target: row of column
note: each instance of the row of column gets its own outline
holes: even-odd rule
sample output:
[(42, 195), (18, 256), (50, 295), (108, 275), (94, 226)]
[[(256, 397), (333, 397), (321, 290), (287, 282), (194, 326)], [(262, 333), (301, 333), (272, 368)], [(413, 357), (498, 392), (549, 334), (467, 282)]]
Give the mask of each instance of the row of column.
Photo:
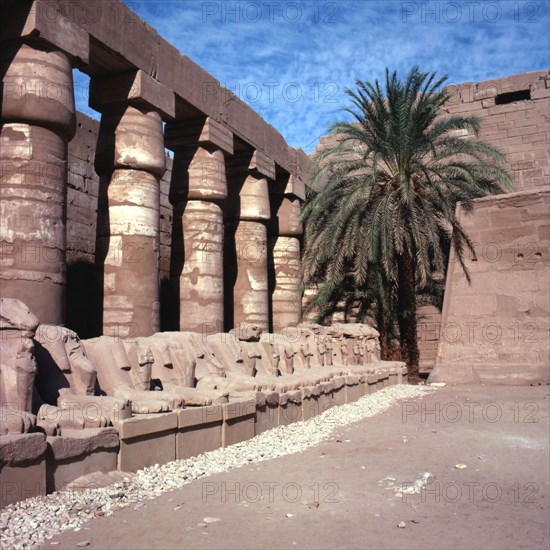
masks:
[[(172, 275), (178, 282), (180, 330), (226, 329), (244, 322), (260, 324), (265, 331), (299, 323), (301, 310), (298, 292), (300, 269), (300, 237), (302, 229), (298, 219), (300, 201), (293, 188), (293, 177), (283, 189), (273, 161), (242, 143), (236, 151), (232, 132), (205, 116), (189, 122), (176, 121), (173, 93), (141, 71), (92, 81), (90, 104), (102, 113), (95, 163), (100, 180), (96, 259), (103, 278), (103, 333), (123, 336), (152, 334), (160, 329), (159, 268), (159, 207), (160, 181), (166, 170), (163, 120), (167, 120), (166, 145), (176, 152), (170, 195), (173, 211)], [(1, 60), (4, 75), (0, 159), (2, 163), (1, 181), (0, 240), (3, 251), (0, 276), (2, 297), (17, 297), (27, 303), (43, 323), (64, 324), (67, 163), (67, 144), (75, 134), (75, 112), (70, 55), (45, 45), (14, 43), (2, 49)], [(60, 93), (44, 97), (43, 91), (54, 86)], [(232, 292), (231, 312), (227, 311), (227, 293)], [(272, 234), (268, 241), (268, 223)]]

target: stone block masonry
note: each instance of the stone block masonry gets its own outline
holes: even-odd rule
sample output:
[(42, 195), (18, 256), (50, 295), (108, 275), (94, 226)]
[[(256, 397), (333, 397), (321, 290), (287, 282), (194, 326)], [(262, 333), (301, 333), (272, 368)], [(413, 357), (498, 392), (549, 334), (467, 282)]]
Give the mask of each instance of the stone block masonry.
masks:
[(467, 261), (472, 277), (472, 285), (468, 284), (456, 259), (451, 255), (444, 303), (440, 337), (435, 368), (429, 380), (461, 383), (546, 384), (550, 382), (549, 300), (549, 287), (550, 277), (549, 262), (550, 227), (548, 217), (550, 206), (550, 189), (546, 187), (476, 200), (472, 215), (468, 216), (459, 205), (459, 217), (466, 231), (477, 245), (476, 254)]

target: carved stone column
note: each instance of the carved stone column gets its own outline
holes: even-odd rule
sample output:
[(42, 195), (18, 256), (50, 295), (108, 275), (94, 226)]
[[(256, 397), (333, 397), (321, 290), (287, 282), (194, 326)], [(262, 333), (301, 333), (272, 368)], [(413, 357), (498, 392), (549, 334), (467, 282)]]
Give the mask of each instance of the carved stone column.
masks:
[(98, 228), (96, 257), (103, 268), (103, 333), (113, 336), (148, 336), (160, 330), (159, 275), (159, 182), (166, 169), (162, 116), (168, 118), (174, 115), (174, 97), (172, 92), (141, 71), (92, 81), (90, 104), (102, 113), (95, 163), (96, 171), (100, 176), (100, 194), (98, 204)]
[(172, 251), (172, 276), (179, 300), (179, 331), (222, 332), (224, 324), (224, 284), (223, 247), (224, 231), (222, 207), (227, 195), (225, 156), (233, 154), (233, 133), (208, 117), (197, 121), (175, 121), (166, 126), (166, 144), (175, 152), (174, 167), (170, 191), (170, 200), (174, 207), (174, 228), (172, 246), (181, 248), (177, 254)]
[[(76, 126), (72, 71), (72, 63), (87, 62), (88, 46), (87, 34), (63, 19), (65, 36), (59, 36), (45, 24), (31, 7), (22, 4), (7, 11), (1, 38), (14, 38), (0, 44), (0, 72), (3, 76), (2, 89), (0, 141), (0, 297), (15, 298), (24, 302), (43, 323), (61, 324), (65, 322), (66, 256), (66, 239), (65, 224), (67, 177), (67, 145), (74, 135)], [(18, 16), (18, 24), (10, 23), (9, 18)]]
[(300, 238), (303, 233), (303, 228), (299, 218), (301, 203), (305, 196), (303, 183), (291, 175), (277, 212), (277, 226), (278, 234), (272, 237), (273, 241), (272, 246), (274, 274), (274, 288), (272, 296), (273, 332), (282, 332), (285, 327), (298, 325), (301, 321), (301, 298), (299, 291), (301, 272), (301, 265)]
[(228, 201), (227, 211), (230, 230), (234, 238), (235, 249), (232, 268), (234, 272), (233, 297), (233, 326), (237, 327), (242, 323), (252, 323), (260, 325), (263, 331), (268, 332), (270, 327), (270, 319), (268, 279), (267, 222), (271, 216), (268, 183), (268, 179), (275, 179), (275, 164), (257, 149), (248, 163), (238, 165), (238, 160), (234, 171)]

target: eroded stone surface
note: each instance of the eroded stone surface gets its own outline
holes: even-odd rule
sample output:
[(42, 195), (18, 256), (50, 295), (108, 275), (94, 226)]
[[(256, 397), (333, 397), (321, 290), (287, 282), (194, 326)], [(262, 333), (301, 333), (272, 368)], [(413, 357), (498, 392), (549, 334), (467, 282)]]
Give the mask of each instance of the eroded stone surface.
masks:
[(459, 207), (459, 218), (469, 236), (476, 244), (476, 256), (466, 258), (467, 266), (471, 272), (472, 282), (468, 283), (453, 255), (451, 260), (442, 318), (442, 330), (435, 369), (430, 377), (431, 381), (523, 384), (528, 383), (548, 383), (550, 379), (550, 353), (548, 336), (549, 290), (548, 283), (550, 276), (548, 260), (549, 235), (548, 214), (550, 203), (550, 191), (541, 189), (535, 192), (527, 191), (474, 201), (472, 214), (468, 215)]

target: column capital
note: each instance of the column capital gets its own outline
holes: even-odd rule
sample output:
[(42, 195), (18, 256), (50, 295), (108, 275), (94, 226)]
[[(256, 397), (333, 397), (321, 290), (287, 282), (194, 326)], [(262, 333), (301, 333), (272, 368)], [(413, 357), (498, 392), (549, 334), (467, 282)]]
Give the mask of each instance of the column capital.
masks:
[(89, 103), (91, 107), (101, 112), (107, 107), (123, 103), (135, 104), (148, 107), (157, 110), (163, 118), (173, 119), (175, 115), (175, 99), (174, 92), (141, 70), (115, 74), (104, 77), (93, 78), (91, 82)]
[(89, 61), (89, 37), (88, 33), (67, 19), (58, 11), (56, 7), (38, 0), (31, 3), (15, 2), (4, 10), (2, 14), (3, 24), (0, 31), (0, 41), (20, 39), (30, 43), (46, 44), (66, 54), (73, 64), (77, 65), (81, 63), (87, 65)]
[(300, 201), (295, 195), (287, 195), (285, 194), (277, 211), (278, 233), (281, 236), (299, 236), (303, 234), (303, 225), (300, 219)]
[(214, 120), (210, 117), (187, 120), (174, 120), (167, 124), (165, 138), (167, 147), (173, 150), (183, 147), (210, 146), (216, 147), (228, 154), (232, 155), (234, 152), (234, 137), (232, 132), (224, 126)]

